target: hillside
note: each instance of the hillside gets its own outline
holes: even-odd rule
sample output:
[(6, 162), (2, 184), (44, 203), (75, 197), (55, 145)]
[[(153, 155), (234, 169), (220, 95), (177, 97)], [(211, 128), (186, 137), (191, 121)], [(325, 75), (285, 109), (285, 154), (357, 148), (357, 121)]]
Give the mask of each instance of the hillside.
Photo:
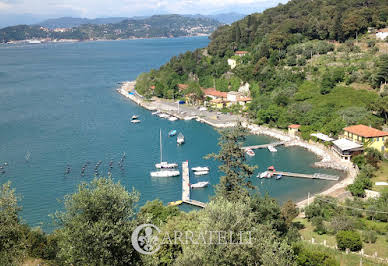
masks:
[(49, 29), (60, 28), (70, 28), (77, 27), (83, 24), (97, 24), (95, 25), (109, 24), (118, 23), (129, 18), (123, 17), (99, 18), (93, 19), (84, 18), (64, 17), (60, 17), (62, 18), (47, 19), (37, 24), (41, 26)]
[[(222, 26), (212, 34), (209, 46), (205, 49), (189, 52), (174, 58), (158, 70), (143, 74), (138, 77), (137, 89), (146, 96), (173, 97), (178, 98), (193, 92), (201, 96), (199, 87), (215, 87), (222, 91), (237, 90), (242, 82), (248, 82), (253, 100), (246, 112), (259, 124), (267, 124), (274, 127), (285, 128), (292, 123), (301, 124), (303, 136), (307, 138), (312, 131), (319, 131), (332, 135), (337, 135), (345, 125), (360, 123), (380, 127), (387, 122), (388, 104), (388, 87), (383, 85), (388, 79), (388, 71), (387, 42), (377, 41), (373, 33), (368, 34), (368, 27), (379, 29), (388, 26), (388, 1), (364, 1), (356, 0), (324, 1), (294, 0), (287, 3), (247, 17), (230, 25)], [(189, 89), (182, 92), (176, 86), (180, 83), (189, 83)], [(234, 59), (238, 65), (233, 69), (228, 66), (227, 59)], [(239, 107), (225, 108), (221, 111), (243, 112)], [(240, 57), (233, 54), (238, 50), (248, 51), (247, 55)], [(155, 86), (154, 91), (149, 88)]]
[(65, 39), (88, 40), (105, 39), (114, 40), (118, 39), (139, 38), (170, 37), (192, 36), (207, 35), (213, 32), (221, 24), (215, 20), (204, 18), (190, 18), (178, 15), (160, 15), (142, 19), (134, 19), (126, 20), (116, 23), (97, 25), (88, 24), (68, 29), (53, 30), (39, 26), (35, 26), (21, 25), (0, 29), (0, 43), (4, 43), (12, 41), (18, 41), (32, 39), (43, 39), (52, 40)]

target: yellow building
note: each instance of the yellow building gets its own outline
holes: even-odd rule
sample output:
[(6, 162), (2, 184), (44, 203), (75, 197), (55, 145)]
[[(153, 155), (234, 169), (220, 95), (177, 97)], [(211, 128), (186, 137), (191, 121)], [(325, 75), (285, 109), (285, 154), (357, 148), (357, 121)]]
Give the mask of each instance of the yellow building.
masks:
[(300, 125), (296, 124), (291, 124), (293, 125), (289, 125), (288, 128), (288, 134), (292, 136), (296, 136), (299, 131)]
[(383, 131), (370, 127), (363, 125), (353, 125), (355, 126), (351, 126), (344, 128), (344, 137), (353, 141), (364, 144), (368, 147), (374, 148), (381, 152), (385, 151), (384, 143), (388, 138), (388, 132)]

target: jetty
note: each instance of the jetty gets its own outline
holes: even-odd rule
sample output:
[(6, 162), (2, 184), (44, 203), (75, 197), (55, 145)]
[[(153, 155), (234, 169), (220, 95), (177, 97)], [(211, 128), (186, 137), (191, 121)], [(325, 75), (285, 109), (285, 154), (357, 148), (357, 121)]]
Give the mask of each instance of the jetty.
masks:
[(189, 168), (188, 161), (186, 161), (182, 163), (182, 201), (185, 203), (195, 206), (203, 208), (206, 207), (206, 203), (205, 203), (195, 200), (190, 199), (190, 187)]
[(276, 147), (277, 146), (283, 145), (287, 142), (286, 141), (282, 141), (280, 142), (276, 142), (268, 144), (257, 145), (249, 146), (245, 146), (241, 148), (245, 150), (248, 149), (253, 149), (251, 150), (260, 149), (265, 149), (269, 147), (270, 146)]
[(272, 172), (276, 175), (279, 175), (291, 177), (301, 178), (316, 179), (332, 181), (337, 181), (339, 180), (339, 176), (329, 175), (319, 173), (311, 174), (307, 174), (295, 173), (278, 171), (274, 171)]

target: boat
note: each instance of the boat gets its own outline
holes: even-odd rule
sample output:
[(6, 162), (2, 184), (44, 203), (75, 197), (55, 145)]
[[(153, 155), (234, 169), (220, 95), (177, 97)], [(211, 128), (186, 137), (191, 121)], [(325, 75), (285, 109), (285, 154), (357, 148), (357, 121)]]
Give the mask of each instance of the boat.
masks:
[(182, 144), (185, 142), (185, 139), (183, 134), (181, 133), (179, 133), (177, 137), (177, 144), (181, 145)]
[(249, 148), (245, 150), (246, 154), (251, 157), (255, 156), (255, 154), (253, 150)]
[(167, 119), (170, 121), (176, 121), (179, 119), (176, 117), (172, 116)]
[(162, 170), (158, 171), (155, 171), (150, 173), (151, 176), (154, 177), (171, 177), (178, 176), (180, 175), (180, 171), (178, 170)]
[(195, 172), (196, 171), (209, 171), (210, 170), (209, 167), (194, 167), (190, 169)]
[(28, 150), (26, 154), (25, 155), (25, 159), (27, 163), (30, 159), (31, 155), (31, 154)]
[(194, 175), (199, 176), (205, 175), (209, 174), (209, 171), (196, 171), (195, 170)]
[(207, 181), (202, 181), (204, 182), (200, 182), (193, 184), (190, 185), (191, 188), (202, 188), (208, 186), (209, 182)]
[(129, 121), (134, 124), (140, 123), (141, 121), (136, 119), (134, 120)]
[(133, 115), (132, 118), (132, 120), (136, 120), (140, 117), (137, 115)]
[(184, 202), (182, 200), (178, 200), (178, 201), (169, 202), (168, 205), (169, 206), (177, 206), (182, 204)]
[(268, 150), (271, 152), (277, 152), (277, 149), (273, 146), (268, 146)]
[(177, 163), (173, 163), (163, 162), (163, 153), (162, 144), (162, 140), (161, 129), (160, 132), (160, 163), (155, 164), (155, 167), (158, 169), (169, 169), (178, 167), (178, 165)]
[(172, 130), (167, 134), (171, 137), (171, 136), (175, 136), (177, 133), (177, 131), (176, 130)]
[(162, 163), (155, 164), (155, 167), (158, 169), (170, 169), (178, 167), (178, 164), (177, 163), (173, 163), (161, 162)]
[(188, 116), (183, 119), (186, 121), (192, 120), (196, 117), (191, 116)]
[(272, 177), (272, 173), (268, 171), (264, 171), (266, 172), (263, 172), (257, 175), (257, 177), (261, 178), (259, 179), (266, 178), (270, 178)]
[(31, 44), (41, 44), (41, 41), (37, 40), (29, 40), (28, 43)]
[(160, 113), (157, 115), (161, 118), (168, 118), (169, 116), (169, 115), (164, 113)]
[(280, 174), (278, 175), (277, 175), (275, 179), (278, 180), (282, 178), (282, 175)]
[(157, 115), (161, 112), (159, 111), (154, 111), (156, 112), (152, 112), (152, 115)]

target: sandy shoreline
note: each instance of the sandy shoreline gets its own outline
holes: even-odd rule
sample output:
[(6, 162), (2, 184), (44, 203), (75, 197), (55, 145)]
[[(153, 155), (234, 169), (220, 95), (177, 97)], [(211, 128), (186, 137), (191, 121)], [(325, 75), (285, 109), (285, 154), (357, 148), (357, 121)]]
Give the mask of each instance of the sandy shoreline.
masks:
[[(314, 196), (321, 195), (329, 195), (335, 197), (339, 197), (347, 193), (345, 189), (347, 185), (352, 184), (358, 172), (354, 167), (352, 163), (343, 161), (330, 150), (323, 145), (312, 141), (307, 142), (297, 137), (293, 137), (278, 129), (270, 128), (249, 123), (245, 118), (235, 115), (217, 115), (213, 112), (204, 111), (200, 111), (193, 106), (180, 107), (179, 112), (177, 104), (171, 101), (155, 98), (150, 101), (146, 101), (142, 96), (137, 94), (134, 90), (136, 81), (121, 82), (121, 87), (117, 90), (120, 94), (146, 109), (154, 111), (156, 110), (167, 113), (182, 119), (189, 116), (195, 117), (198, 122), (206, 123), (217, 128), (233, 127), (240, 120), (244, 127), (248, 128), (252, 134), (269, 136), (286, 142), (285, 146), (298, 146), (304, 148), (318, 156), (321, 160), (315, 163), (313, 167), (329, 168), (346, 172), (346, 175), (344, 179), (325, 190), (310, 197), (310, 201), (314, 199)], [(308, 198), (297, 202), (297, 207), (302, 208), (308, 204)], [(133, 91), (133, 95), (128, 93)]]

